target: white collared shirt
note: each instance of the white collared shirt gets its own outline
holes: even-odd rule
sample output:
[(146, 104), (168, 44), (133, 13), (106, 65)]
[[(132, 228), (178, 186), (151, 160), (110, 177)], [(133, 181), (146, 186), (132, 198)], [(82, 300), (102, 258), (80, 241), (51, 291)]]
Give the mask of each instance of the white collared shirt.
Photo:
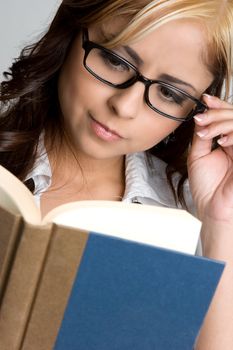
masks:
[[(145, 152), (139, 152), (137, 153), (128, 154), (125, 159), (125, 191), (122, 201), (129, 203), (132, 202), (144, 204), (149, 204), (166, 207), (181, 208), (181, 206), (176, 204), (173, 194), (167, 180), (166, 171), (166, 163), (154, 156), (150, 156), (149, 160)], [(41, 138), (38, 148), (38, 156), (33, 169), (27, 176), (26, 180), (30, 178), (34, 181), (34, 197), (38, 206), (40, 206), (40, 195), (50, 187), (52, 178), (51, 168), (45, 147), (44, 148), (43, 138)], [(184, 192), (186, 201), (190, 212), (194, 213), (194, 209), (188, 183), (187, 180), (184, 186)], [(178, 181), (179, 175), (174, 175), (174, 182)]]

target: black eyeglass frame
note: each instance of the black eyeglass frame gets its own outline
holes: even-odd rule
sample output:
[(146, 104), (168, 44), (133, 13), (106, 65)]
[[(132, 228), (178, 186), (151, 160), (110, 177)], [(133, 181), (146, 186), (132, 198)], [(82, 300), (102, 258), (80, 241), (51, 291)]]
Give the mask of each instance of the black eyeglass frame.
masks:
[[(145, 101), (150, 108), (159, 114), (167, 118), (177, 121), (184, 122), (188, 121), (193, 118), (193, 116), (199, 113), (202, 113), (209, 108), (204, 103), (196, 98), (179, 88), (169, 83), (159, 80), (153, 80), (149, 79), (144, 76), (138, 71), (137, 67), (116, 53), (94, 42), (90, 41), (87, 28), (84, 28), (82, 32), (83, 33), (82, 40), (82, 46), (85, 52), (84, 55), (83, 64), (87, 71), (90, 73), (100, 81), (112, 87), (119, 89), (123, 89), (127, 88), (131, 86), (135, 83), (139, 81), (143, 83), (145, 87), (144, 97)], [(114, 84), (102, 78), (89, 68), (86, 62), (87, 57), (90, 51), (95, 48), (100, 49), (112, 55), (134, 70), (135, 76), (131, 78), (125, 82), (120, 84)], [(149, 98), (149, 89), (151, 85), (155, 83), (165, 87), (173, 89), (178, 92), (184, 95), (192, 100), (196, 103), (196, 107), (184, 118), (175, 117), (165, 113), (159, 110), (150, 103)]]

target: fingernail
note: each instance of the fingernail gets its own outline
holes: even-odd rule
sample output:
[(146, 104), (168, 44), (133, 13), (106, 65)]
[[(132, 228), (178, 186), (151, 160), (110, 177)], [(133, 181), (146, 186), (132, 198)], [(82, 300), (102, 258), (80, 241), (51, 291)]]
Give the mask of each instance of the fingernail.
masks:
[(200, 122), (204, 119), (205, 115), (203, 114), (198, 114), (194, 116), (194, 119)]
[(206, 129), (204, 129), (195, 133), (201, 138), (207, 135), (208, 134), (208, 130)]
[(226, 136), (223, 137), (219, 138), (217, 141), (217, 142), (219, 145), (223, 145), (225, 142), (226, 144), (227, 138)]
[(213, 96), (205, 93), (201, 96), (204, 96), (210, 99), (215, 97)]

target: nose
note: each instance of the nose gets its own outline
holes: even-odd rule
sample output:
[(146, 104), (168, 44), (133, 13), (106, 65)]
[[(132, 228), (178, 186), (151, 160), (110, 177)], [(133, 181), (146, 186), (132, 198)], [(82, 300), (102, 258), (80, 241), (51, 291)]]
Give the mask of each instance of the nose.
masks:
[(133, 85), (125, 89), (114, 89), (112, 94), (108, 101), (108, 105), (112, 112), (118, 117), (131, 119), (136, 117), (140, 112), (141, 108), (144, 104), (144, 93), (145, 87), (143, 83), (138, 82)]

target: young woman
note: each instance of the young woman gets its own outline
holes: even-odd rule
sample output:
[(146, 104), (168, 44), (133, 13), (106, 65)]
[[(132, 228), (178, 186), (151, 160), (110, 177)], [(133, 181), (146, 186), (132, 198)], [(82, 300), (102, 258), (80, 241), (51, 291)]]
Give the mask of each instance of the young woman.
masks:
[(187, 177), (189, 172), (189, 181), (197, 215), (202, 221), (202, 243), (204, 256), (226, 261), (227, 265), (201, 332), (196, 348), (200, 350), (233, 349), (233, 107), (230, 103), (230, 85), (232, 68), (231, 43), (233, 36), (233, 2), (214, 0), (197, 1), (149, 0), (64, 0), (61, 5), (48, 31), (38, 43), (24, 49), (20, 57), (5, 75), (8, 79), (1, 84), (0, 162), (22, 180), (33, 192), (43, 214), (57, 205), (73, 200), (104, 199), (183, 207), (193, 210)]

